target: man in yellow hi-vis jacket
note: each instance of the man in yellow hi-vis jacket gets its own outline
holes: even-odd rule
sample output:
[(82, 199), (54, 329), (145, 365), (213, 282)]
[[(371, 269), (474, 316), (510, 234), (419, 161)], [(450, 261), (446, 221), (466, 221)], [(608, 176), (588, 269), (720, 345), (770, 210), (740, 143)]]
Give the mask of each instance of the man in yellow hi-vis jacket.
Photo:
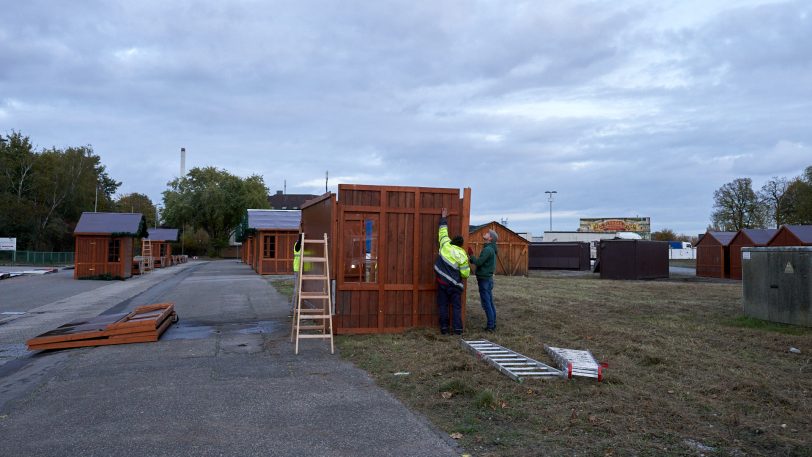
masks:
[(447, 218), (448, 210), (442, 207), (439, 225), (439, 254), (434, 266), (437, 284), (437, 299), (441, 334), (449, 334), (449, 319), (448, 306), (452, 308), (452, 325), (454, 334), (462, 334), (463, 326), (461, 315), (461, 295), (464, 290), (465, 282), (470, 274), (469, 258), (463, 247), (464, 241), (463, 237), (458, 235), (451, 239), (448, 234)]
[(301, 269), (301, 239), (297, 239), (294, 245), (293, 252), (293, 258), (294, 256), (293, 265), (294, 279), (292, 300), (290, 306), (290, 314), (293, 315), (293, 310), (296, 304), (298, 289), (300, 269)]

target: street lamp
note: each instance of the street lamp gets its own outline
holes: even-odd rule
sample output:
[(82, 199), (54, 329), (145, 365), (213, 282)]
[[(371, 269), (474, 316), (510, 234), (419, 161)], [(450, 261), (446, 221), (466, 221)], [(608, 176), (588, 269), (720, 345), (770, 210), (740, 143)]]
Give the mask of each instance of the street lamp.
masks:
[(557, 194), (557, 191), (553, 190), (554, 191), (545, 191), (546, 194), (548, 194), (549, 209), (550, 225), (550, 231), (552, 231), (552, 204), (554, 199), (554, 195), (552, 194)]

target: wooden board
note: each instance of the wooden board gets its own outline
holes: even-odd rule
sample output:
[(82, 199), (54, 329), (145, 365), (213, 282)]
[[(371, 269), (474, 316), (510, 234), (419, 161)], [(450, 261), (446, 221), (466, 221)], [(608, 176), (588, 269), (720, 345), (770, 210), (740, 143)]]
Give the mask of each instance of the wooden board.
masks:
[(27, 341), (29, 350), (55, 349), (129, 343), (157, 341), (160, 336), (173, 322), (178, 320), (172, 303), (163, 303), (138, 307), (133, 312), (98, 316), (90, 319), (65, 324), (55, 329), (40, 335)]

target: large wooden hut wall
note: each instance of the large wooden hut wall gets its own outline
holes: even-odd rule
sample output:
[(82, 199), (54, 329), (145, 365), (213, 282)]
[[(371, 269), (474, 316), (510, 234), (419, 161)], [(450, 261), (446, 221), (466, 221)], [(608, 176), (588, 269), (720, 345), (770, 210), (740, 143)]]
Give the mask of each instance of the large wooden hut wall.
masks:
[[(449, 230), (451, 235), (459, 234), (467, 239), (470, 214), (470, 189), (464, 189), (462, 199), (458, 189), (356, 185), (343, 185), (338, 186), (338, 198), (328, 194), (307, 203), (302, 207), (302, 228), (308, 239), (320, 239), (327, 233), (331, 248), (331, 277), (335, 279), (335, 307), (334, 324), (336, 333), (381, 333), (400, 332), (413, 327), (438, 327), (435, 277), (433, 266), (438, 254), (438, 225), (442, 207), (449, 208)], [(465, 311), (465, 293), (462, 297), (463, 315)]]
[(128, 278), (132, 276), (133, 243), (133, 238), (128, 236), (114, 237), (109, 234), (98, 234), (94, 235), (84, 234), (75, 235), (74, 279), (91, 278), (108, 275), (114, 278)]
[(696, 245), (696, 275), (702, 277), (725, 278), (730, 277), (730, 257), (729, 244), (736, 232), (714, 232), (708, 231)]
[(741, 251), (743, 247), (762, 247), (767, 245), (767, 243), (775, 233), (776, 229), (742, 229), (734, 236), (729, 245), (730, 279), (742, 280), (742, 262)]
[(812, 246), (812, 225), (782, 225), (777, 231), (767, 244), (767, 246)]
[(517, 234), (498, 222), (492, 221), (469, 233), (468, 245), (473, 249), (475, 255), (479, 255), (480, 252), (485, 243), (482, 236), (490, 230), (494, 230), (498, 234), (497, 249), (497, 258), (495, 274), (501, 275), (522, 276), (526, 276), (528, 272), (528, 253), (529, 241)]

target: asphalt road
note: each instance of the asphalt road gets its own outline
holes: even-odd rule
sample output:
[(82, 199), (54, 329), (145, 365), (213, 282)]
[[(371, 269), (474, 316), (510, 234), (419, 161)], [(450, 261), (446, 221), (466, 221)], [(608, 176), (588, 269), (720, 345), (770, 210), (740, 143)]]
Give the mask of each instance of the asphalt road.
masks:
[(0, 312), (24, 312), (60, 299), (96, 289), (111, 284), (105, 281), (73, 280), (73, 270), (61, 270), (57, 272), (44, 275), (28, 276), (20, 276), (0, 281)]
[(32, 356), (19, 352), (0, 360), (0, 404), (0, 455), (19, 456), (62, 455), (109, 456), (149, 455), (154, 456), (281, 456), (366, 455), (450, 456), (461, 454), (450, 439), (377, 386), (365, 372), (331, 354), (323, 340), (304, 341), (296, 357), (288, 340), (287, 303), (268, 283), (245, 266), (231, 260), (183, 265), (131, 280), (109, 284), (34, 308), (25, 316), (0, 326), (0, 349), (18, 345), (44, 328), (69, 317), (130, 309), (141, 304), (173, 300), (181, 320), (158, 342), (43, 352)]

